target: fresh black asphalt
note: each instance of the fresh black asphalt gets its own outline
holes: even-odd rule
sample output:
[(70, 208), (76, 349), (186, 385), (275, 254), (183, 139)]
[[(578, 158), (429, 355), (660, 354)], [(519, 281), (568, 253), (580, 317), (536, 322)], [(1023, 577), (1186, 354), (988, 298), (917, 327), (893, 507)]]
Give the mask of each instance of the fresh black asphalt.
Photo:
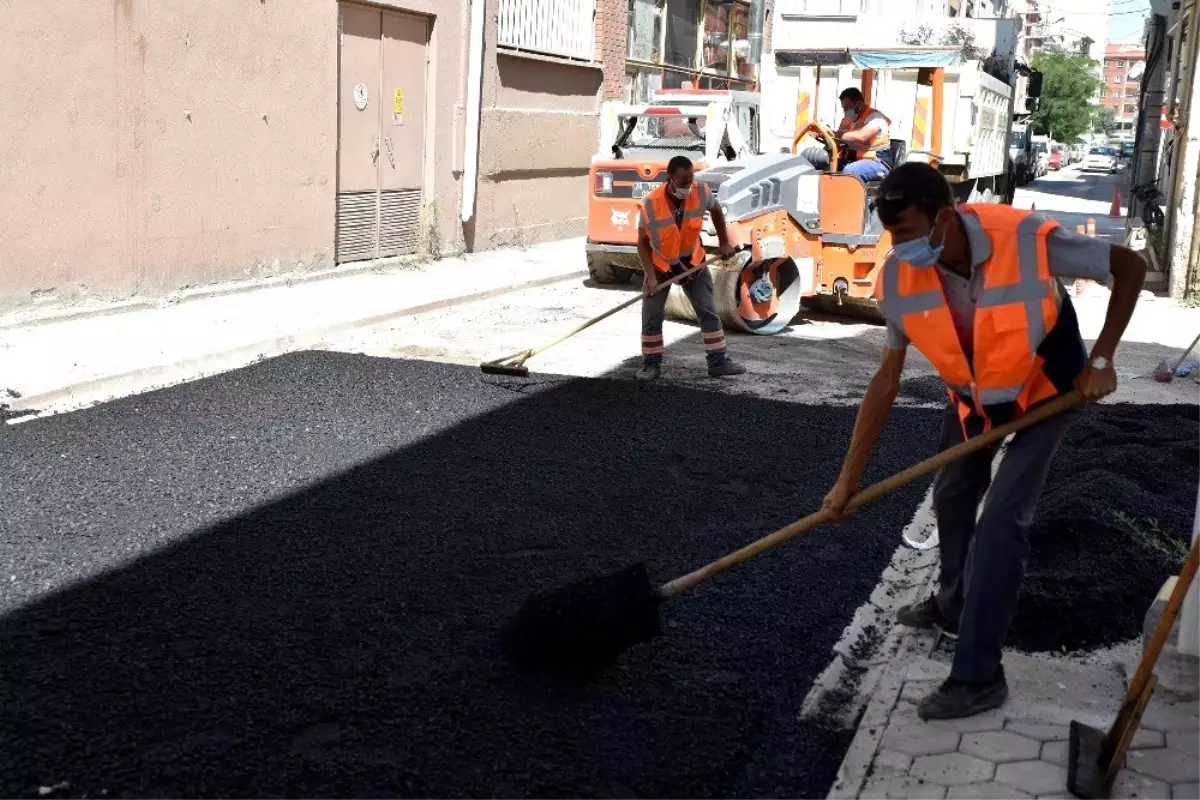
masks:
[[(552, 379), (526, 386), (482, 377), (476, 368), (309, 352), (87, 410), (0, 429), (0, 613), (0, 796), (36, 795), (40, 785), (74, 796), (825, 796), (850, 736), (796, 720), (800, 704), (856, 607), (869, 595), (928, 484), (915, 485), (858, 512), (839, 528), (820, 529), (664, 607), (664, 636), (631, 651), (591, 682), (576, 684), (519, 672), (500, 655), (498, 631), (529, 591), (640, 561), (662, 582), (814, 510), (836, 474), (856, 413), (853, 407), (814, 407), (627, 381)], [(932, 453), (938, 411), (897, 408), (866, 478), (875, 481)]]

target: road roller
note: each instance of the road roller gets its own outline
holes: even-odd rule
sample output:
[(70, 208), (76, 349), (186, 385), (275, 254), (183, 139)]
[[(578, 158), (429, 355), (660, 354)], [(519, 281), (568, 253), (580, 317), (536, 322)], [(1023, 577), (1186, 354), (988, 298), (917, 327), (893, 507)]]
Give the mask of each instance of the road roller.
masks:
[[(811, 298), (842, 312), (870, 319), (881, 319), (873, 294), (875, 277), (890, 250), (890, 236), (883, 228), (873, 205), (878, 182), (867, 183), (852, 174), (817, 171), (807, 159), (792, 152), (754, 156), (732, 164), (720, 165), (696, 174), (715, 193), (725, 216), (731, 242), (743, 256), (712, 267), (718, 311), (727, 329), (768, 336), (784, 330), (797, 314), (804, 299)], [(673, 289), (666, 310), (671, 317), (695, 320), (695, 315), (683, 291)], [(833, 138), (826, 130), (816, 133)]]

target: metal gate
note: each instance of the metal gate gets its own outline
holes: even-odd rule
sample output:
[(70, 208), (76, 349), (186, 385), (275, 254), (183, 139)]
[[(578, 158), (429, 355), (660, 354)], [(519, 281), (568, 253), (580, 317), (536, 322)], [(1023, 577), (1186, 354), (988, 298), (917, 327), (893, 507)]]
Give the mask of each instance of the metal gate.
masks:
[(425, 17), (348, 4), (340, 4), (338, 184), (336, 218), (336, 259), (339, 263), (413, 253), (419, 246), (425, 140), (427, 50), (430, 25)]

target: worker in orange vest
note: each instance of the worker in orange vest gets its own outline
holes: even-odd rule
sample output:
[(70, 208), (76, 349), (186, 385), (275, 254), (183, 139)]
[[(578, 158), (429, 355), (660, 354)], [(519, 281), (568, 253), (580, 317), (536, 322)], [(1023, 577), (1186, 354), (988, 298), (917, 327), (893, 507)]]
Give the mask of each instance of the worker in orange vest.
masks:
[[(863, 399), (840, 475), (823, 505), (840, 520), (897, 395), (908, 344), (916, 345), (946, 382), (950, 400), (942, 421), (939, 450), (944, 450), (1077, 387), (1089, 402), (1115, 392), (1114, 352), (1134, 310), (1145, 275), (1145, 261), (1130, 249), (1066, 230), (1053, 220), (1003, 205), (956, 205), (951, 188), (939, 171), (926, 164), (910, 163), (897, 167), (882, 181), (877, 209), (882, 223), (892, 236), (893, 249), (877, 280), (876, 297), (889, 325), (881, 360)], [(925, 720), (966, 717), (1001, 705), (1009, 694), (1000, 657), (1003, 641), (1014, 612), (1030, 548), (1028, 533), (1054, 454), (1067, 428), (1083, 412), (1077, 408), (1038, 423), (1014, 435), (992, 479), (996, 447), (963, 458), (939, 470), (932, 487), (941, 559), (938, 594), (898, 610), (899, 624), (942, 631), (958, 639), (950, 675), (916, 709)], [(1073, 305), (1060, 281), (1083, 278), (1113, 284), (1104, 325), (1089, 355), (1085, 349)]]
[[(890, 119), (867, 104), (861, 91), (855, 87), (849, 87), (838, 95), (844, 114), (833, 137), (839, 146), (837, 157), (843, 172), (859, 175), (864, 181), (882, 179), (893, 166), (890, 135)], [(831, 169), (831, 155), (820, 145), (807, 148), (800, 153), (818, 170), (827, 171)]]
[[(712, 215), (721, 254), (727, 258), (736, 252), (730, 243), (724, 217), (714, 195), (707, 185), (695, 181), (692, 162), (684, 156), (675, 156), (668, 163), (667, 180), (643, 198), (639, 219), (638, 254), (644, 273), (642, 313), (642, 344), (643, 364), (638, 379), (651, 382), (660, 376), (664, 343), (662, 331), (668, 291), (656, 292), (659, 283), (688, 270), (694, 265), (703, 263), (705, 251), (701, 241), (701, 233), (706, 212)], [(683, 281), (682, 285), (698, 317), (705, 346), (709, 375), (715, 377), (741, 375), (746, 370), (727, 356), (722, 325), (715, 308), (713, 279), (706, 268)]]

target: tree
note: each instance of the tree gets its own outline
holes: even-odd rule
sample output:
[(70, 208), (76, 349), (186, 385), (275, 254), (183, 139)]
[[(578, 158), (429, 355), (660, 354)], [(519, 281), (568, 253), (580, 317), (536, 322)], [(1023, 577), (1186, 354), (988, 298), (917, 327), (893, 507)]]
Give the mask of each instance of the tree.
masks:
[(1092, 120), (1092, 129), (1094, 133), (1102, 134), (1108, 136), (1115, 132), (1119, 125), (1116, 119), (1116, 113), (1112, 107), (1102, 106), (1095, 109)]
[(1036, 127), (1059, 142), (1073, 143), (1092, 127), (1092, 100), (1099, 83), (1095, 75), (1096, 62), (1083, 55), (1058, 52), (1039, 52), (1034, 54), (1031, 63), (1032, 68), (1043, 73), (1042, 92), (1039, 109), (1032, 116), (1032, 121)]

